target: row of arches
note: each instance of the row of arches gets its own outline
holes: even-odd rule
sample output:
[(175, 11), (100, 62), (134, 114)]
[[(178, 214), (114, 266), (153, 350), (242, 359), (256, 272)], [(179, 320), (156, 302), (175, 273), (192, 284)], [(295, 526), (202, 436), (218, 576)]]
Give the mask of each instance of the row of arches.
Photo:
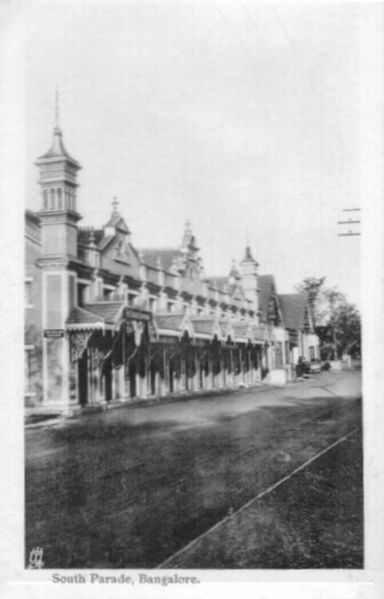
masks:
[(46, 189), (43, 191), (44, 205), (44, 209), (49, 210), (60, 210), (64, 209), (75, 210), (75, 194), (69, 191), (64, 191), (60, 188), (51, 188), (50, 190)]

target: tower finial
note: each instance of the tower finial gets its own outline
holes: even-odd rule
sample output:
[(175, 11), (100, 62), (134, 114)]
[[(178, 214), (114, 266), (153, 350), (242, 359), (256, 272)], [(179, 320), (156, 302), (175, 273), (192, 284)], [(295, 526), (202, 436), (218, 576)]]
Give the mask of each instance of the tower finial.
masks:
[(113, 212), (115, 214), (119, 213), (118, 212), (117, 208), (119, 203), (115, 195), (112, 202)]
[(55, 94), (55, 128), (58, 129), (59, 129), (59, 95), (58, 88), (56, 85)]

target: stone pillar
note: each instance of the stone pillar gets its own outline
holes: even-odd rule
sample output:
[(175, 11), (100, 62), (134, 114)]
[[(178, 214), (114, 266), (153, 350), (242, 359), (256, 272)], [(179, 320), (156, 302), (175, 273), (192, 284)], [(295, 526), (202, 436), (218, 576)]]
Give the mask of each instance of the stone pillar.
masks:
[(126, 383), (124, 375), (124, 366), (122, 366), (118, 369), (116, 369), (116, 377), (117, 381), (116, 386), (118, 390), (118, 396), (121, 401), (125, 401), (128, 399), (127, 394)]
[(75, 305), (76, 282), (76, 274), (66, 270), (53, 270), (44, 264), (42, 282), (42, 324), (44, 333), (42, 346), (43, 378), (43, 406), (64, 412), (68, 412), (76, 400), (76, 367), (70, 363), (69, 346), (69, 339), (65, 332), (65, 322), (71, 309)]
[(140, 384), (140, 396), (142, 399), (146, 399), (148, 395), (147, 376), (146, 377), (147, 372), (144, 377), (139, 376)]
[(115, 370), (111, 365), (111, 400), (113, 401), (118, 399), (119, 394), (118, 383)]
[(163, 378), (161, 381), (161, 385), (160, 394), (162, 397), (166, 396), (169, 392), (169, 367), (167, 357), (166, 350), (164, 346), (162, 346), (161, 353), (162, 351), (163, 369)]
[(136, 371), (135, 376), (135, 398), (141, 398), (141, 378), (140, 376)]
[(161, 396), (161, 378), (159, 372), (156, 371), (155, 374), (155, 394), (157, 397)]

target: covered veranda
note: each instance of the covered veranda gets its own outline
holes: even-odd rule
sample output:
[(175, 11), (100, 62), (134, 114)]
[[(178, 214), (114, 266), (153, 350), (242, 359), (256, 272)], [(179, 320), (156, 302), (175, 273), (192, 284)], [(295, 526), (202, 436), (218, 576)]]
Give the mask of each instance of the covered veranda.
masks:
[(240, 322), (234, 322), (208, 317), (191, 318), (186, 314), (153, 314), (142, 309), (129, 307), (122, 302), (102, 301), (74, 308), (66, 322), (66, 332), (69, 342), (71, 389), (71, 402), (81, 406), (104, 404), (114, 401), (124, 402), (137, 398), (161, 397), (254, 385), (260, 381), (264, 341), (264, 332), (262, 327)]

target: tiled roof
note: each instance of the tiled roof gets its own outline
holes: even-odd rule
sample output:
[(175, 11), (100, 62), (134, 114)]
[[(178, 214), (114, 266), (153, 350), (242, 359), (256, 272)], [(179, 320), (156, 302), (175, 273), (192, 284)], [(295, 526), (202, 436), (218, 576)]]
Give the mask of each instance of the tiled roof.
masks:
[(105, 227), (112, 227), (117, 228), (128, 233), (130, 233), (129, 229), (122, 216), (117, 212), (113, 212), (110, 218), (106, 224)]
[(156, 269), (147, 265), (147, 270), (146, 272), (147, 276), (147, 280), (152, 283), (158, 284), (159, 282), (159, 271)]
[(94, 302), (83, 305), (87, 311), (91, 312), (101, 319), (105, 322), (110, 324), (114, 324), (117, 316), (125, 302), (119, 301), (107, 301), (103, 302)]
[(214, 330), (215, 323), (215, 319), (213, 318), (208, 317), (206, 318), (193, 318), (192, 321), (193, 328), (195, 332), (195, 333), (200, 334), (212, 335), (212, 334)]
[(94, 324), (103, 322), (105, 320), (83, 308), (77, 307), (73, 307), (66, 321), (66, 325), (75, 324)]
[(254, 340), (262, 342), (266, 339), (266, 334), (267, 332), (265, 327), (260, 325), (252, 325), (251, 330), (253, 334), (254, 338)]
[(283, 316), (284, 324), (286, 328), (300, 330), (304, 329), (305, 324), (306, 296), (303, 294), (285, 294), (278, 296)]
[(181, 283), (181, 290), (186, 292), (192, 295), (202, 295), (203, 291), (203, 284), (201, 280), (197, 278), (193, 279), (192, 281), (186, 278), (182, 278)]
[(226, 339), (229, 335), (233, 339), (235, 335), (231, 321), (225, 320), (221, 320), (220, 322), (219, 320), (219, 325), (222, 337)]
[(259, 293), (259, 308), (262, 313), (266, 316), (268, 311), (268, 306), (271, 294), (274, 284), (274, 279), (273, 275), (261, 275), (258, 277)]
[(161, 266), (163, 270), (169, 271), (172, 265), (174, 258), (178, 256), (180, 252), (177, 248), (150, 248), (146, 249), (140, 249), (139, 251), (142, 255), (142, 259), (145, 264), (153, 268), (158, 268), (158, 257), (161, 261)]
[(240, 322), (233, 322), (232, 324), (235, 336), (235, 338), (248, 338), (250, 334), (250, 328), (248, 323)]
[(225, 320), (220, 320), (219, 323), (220, 330), (223, 337), (227, 336), (227, 332), (230, 327), (230, 326), (229, 322)]
[(164, 329), (169, 330), (180, 331), (182, 325), (185, 318), (185, 315), (181, 313), (179, 314), (155, 314), (154, 316), (155, 324), (158, 329)]

